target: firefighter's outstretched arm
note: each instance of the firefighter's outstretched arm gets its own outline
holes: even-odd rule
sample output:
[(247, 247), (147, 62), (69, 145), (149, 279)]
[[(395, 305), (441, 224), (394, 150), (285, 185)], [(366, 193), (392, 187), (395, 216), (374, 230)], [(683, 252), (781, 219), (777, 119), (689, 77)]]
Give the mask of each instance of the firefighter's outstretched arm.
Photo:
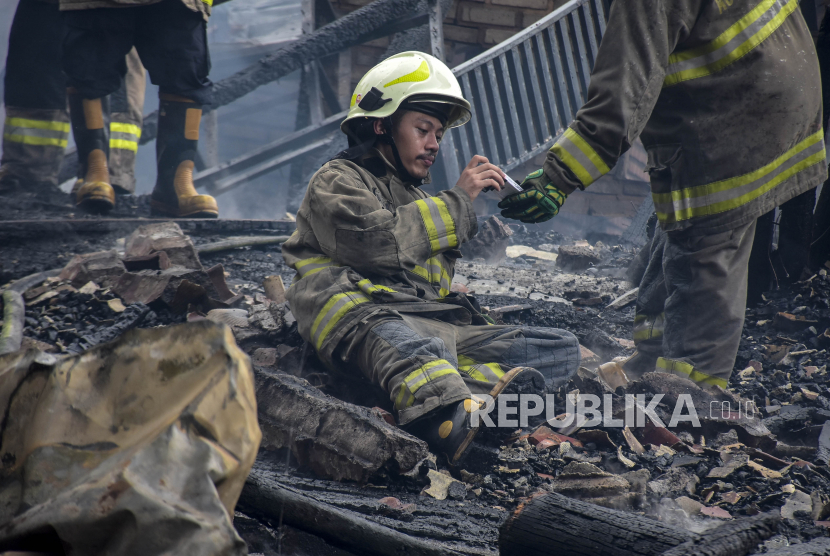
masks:
[(506, 198), (499, 203), (503, 216), (531, 223), (546, 221), (556, 215), (568, 195), (577, 189), (584, 189), (610, 170), (640, 134), (648, 121), (664, 83), (669, 56), (688, 34), (698, 15), (702, 0), (639, 0), (635, 2), (616, 1), (612, 5), (606, 33), (599, 48), (588, 91), (588, 99), (569, 126), (549, 151), (543, 168), (528, 175), (522, 184), (525, 192)]

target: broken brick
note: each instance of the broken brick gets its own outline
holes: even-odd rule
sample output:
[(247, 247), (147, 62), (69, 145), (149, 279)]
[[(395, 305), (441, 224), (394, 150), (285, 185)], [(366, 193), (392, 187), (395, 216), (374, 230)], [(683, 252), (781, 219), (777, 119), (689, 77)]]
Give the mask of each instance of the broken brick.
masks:
[(543, 425), (542, 425), (528, 436), (528, 442), (532, 445), (536, 446), (546, 440), (550, 442), (549, 446), (557, 446), (564, 442), (570, 442), (572, 446), (583, 447), (583, 444), (579, 440), (554, 432), (549, 428)]
[(699, 512), (703, 515), (719, 519), (732, 519), (732, 515), (727, 511), (721, 508), (717, 507), (708, 507), (704, 506)]
[(184, 234), (176, 222), (164, 222), (140, 226), (126, 239), (125, 248), (125, 257), (130, 258), (146, 256), (163, 250), (169, 259), (170, 264), (193, 270), (202, 270), (202, 266), (195, 248), (190, 238)]
[(113, 250), (77, 255), (62, 269), (59, 279), (70, 282), (76, 288), (80, 287), (91, 281), (102, 287), (110, 287), (118, 281), (121, 275), (125, 273), (126, 269), (114, 248)]
[(818, 324), (818, 321), (813, 320), (809, 320), (803, 317), (784, 312), (778, 312), (773, 319), (773, 325), (779, 330), (786, 332), (795, 332), (800, 331), (809, 326)]

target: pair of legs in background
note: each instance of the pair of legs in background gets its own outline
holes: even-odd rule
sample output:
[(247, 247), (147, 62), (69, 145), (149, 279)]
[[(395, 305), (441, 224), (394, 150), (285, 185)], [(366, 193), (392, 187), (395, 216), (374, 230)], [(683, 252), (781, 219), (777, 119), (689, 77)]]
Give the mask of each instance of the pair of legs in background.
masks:
[(749, 261), (756, 227), (756, 219), (751, 222), (721, 233), (703, 235), (690, 230), (681, 232), (664, 232), (658, 227), (650, 243), (644, 249), (641, 271), (633, 336), (638, 352), (625, 366), (626, 371), (635, 377), (654, 370), (685, 376), (704, 387), (726, 387), (734, 366), (745, 318)]
[(125, 56), (134, 46), (153, 83), (159, 86), (160, 105), (156, 146), (157, 160), (157, 181), (151, 197), (151, 207), (156, 214), (181, 217), (218, 217), (218, 206), (212, 197), (195, 193), (192, 178), (198, 143), (202, 106), (209, 101), (211, 83), (208, 78), (210, 67), (204, 15), (188, 8), (179, 0), (163, 0), (159, 3), (131, 7), (70, 10), (62, 12), (64, 29), (62, 52), (62, 67), (67, 76), (70, 113), (84, 181), (77, 193), (78, 203), (93, 212), (105, 212), (114, 206), (115, 198), (107, 170), (110, 146), (103, 120), (104, 98), (117, 90), (127, 71)]
[[(59, 175), (70, 130), (66, 91), (66, 79), (61, 67), (63, 24), (57, 4), (38, 0), (20, 0), (11, 27), (4, 85), (4, 100), (6, 111), (3, 138), (3, 157), (0, 166), (0, 194), (33, 193), (37, 195), (57, 190)], [(111, 182), (116, 191), (126, 194), (135, 192), (135, 159), (141, 131), (145, 84), (145, 71), (134, 48), (126, 56), (127, 72), (114, 93), (110, 97), (110, 112), (103, 118), (108, 121), (110, 158), (109, 169)]]

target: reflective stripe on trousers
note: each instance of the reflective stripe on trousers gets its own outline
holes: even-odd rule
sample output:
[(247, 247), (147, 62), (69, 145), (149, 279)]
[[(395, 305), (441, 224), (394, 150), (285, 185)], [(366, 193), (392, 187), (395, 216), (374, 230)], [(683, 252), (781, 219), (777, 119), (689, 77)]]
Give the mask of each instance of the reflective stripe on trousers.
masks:
[(137, 152), (139, 144), (139, 140), (141, 135), (141, 128), (137, 125), (119, 122), (110, 122), (110, 149), (119, 149), (128, 150), (133, 152)]
[(41, 146), (52, 146), (62, 148), (67, 146), (70, 124), (67, 122), (39, 120), (15, 117), (6, 117), (3, 137), (5, 141)]
[(395, 400), (395, 409), (399, 411), (413, 405), (416, 392), (427, 383), (433, 381), (442, 376), (452, 374), (459, 374), (457, 370), (445, 359), (438, 359), (427, 363), (408, 374), (406, 376), (400, 385)]
[(442, 199), (435, 197), (414, 201), (420, 211), (427, 233), (430, 243), (432, 255), (436, 254), (443, 250), (454, 248), (458, 246), (459, 242), (456, 234), (456, 227), (446, 204)]
[(671, 86), (685, 81), (710, 75), (729, 66), (766, 40), (798, 7), (798, 0), (763, 0), (748, 13), (725, 31), (713, 41), (696, 48), (672, 54), (669, 58), (669, 64), (663, 86)]
[(498, 363), (478, 363), (469, 357), (464, 355), (458, 354), (459, 371), (477, 380), (494, 384), (498, 382), (505, 373), (505, 372)]
[(317, 316), (312, 326), (311, 333), (311, 339), (315, 349), (320, 350), (326, 338), (330, 332), (343, 317), (352, 309), (358, 305), (370, 301), (369, 297), (361, 291), (351, 291), (332, 296), (327, 302)]
[(659, 357), (656, 364), (657, 369), (672, 374), (688, 378), (696, 383), (712, 386), (719, 386), (723, 388), (727, 387), (727, 380), (722, 378), (711, 376), (696, 370), (694, 366), (686, 362)]
[(691, 218), (716, 214), (737, 208), (755, 199), (796, 174), (825, 160), (824, 131), (822, 129), (802, 141), (764, 167), (744, 175), (712, 183), (665, 193), (653, 193), (652, 195), (658, 219), (663, 223), (671, 223), (687, 220)]
[(611, 170), (588, 143), (572, 129), (567, 128), (550, 150), (575, 174), (585, 188)]
[(634, 323), (633, 339), (635, 344), (652, 339), (662, 338), (664, 330), (665, 317), (665, 313), (661, 313), (657, 315), (651, 315), (639, 314), (635, 316)]

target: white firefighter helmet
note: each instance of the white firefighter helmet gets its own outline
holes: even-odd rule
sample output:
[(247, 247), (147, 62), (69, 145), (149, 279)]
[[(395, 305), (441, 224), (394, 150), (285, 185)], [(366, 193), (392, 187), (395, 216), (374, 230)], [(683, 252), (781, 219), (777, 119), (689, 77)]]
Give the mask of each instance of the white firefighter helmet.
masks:
[(364, 118), (385, 118), (392, 115), (401, 107), (433, 115), (445, 122), (445, 130), (468, 123), (471, 117), (470, 104), (464, 98), (459, 84), (453, 73), (444, 63), (432, 56), (422, 52), (410, 51), (398, 54), (386, 59), (367, 72), (359, 82), (352, 96), (348, 115), (341, 124), (341, 130), (349, 136), (352, 125)]

